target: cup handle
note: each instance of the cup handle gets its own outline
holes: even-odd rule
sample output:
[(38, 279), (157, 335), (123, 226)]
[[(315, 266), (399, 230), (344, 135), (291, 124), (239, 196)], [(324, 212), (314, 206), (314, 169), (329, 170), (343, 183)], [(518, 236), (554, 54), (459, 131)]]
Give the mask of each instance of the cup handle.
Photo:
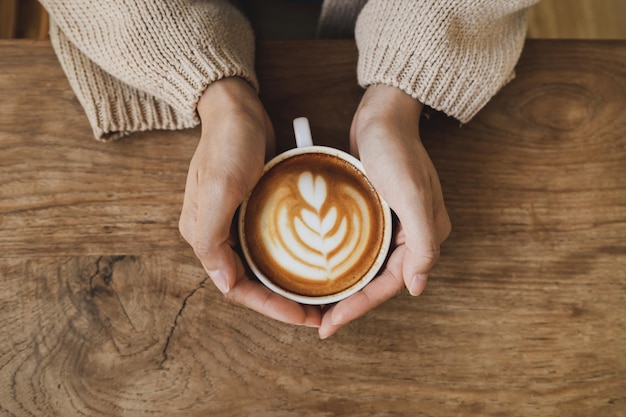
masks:
[(309, 122), (306, 117), (300, 117), (293, 120), (293, 124), (297, 148), (308, 147), (313, 146), (313, 142)]

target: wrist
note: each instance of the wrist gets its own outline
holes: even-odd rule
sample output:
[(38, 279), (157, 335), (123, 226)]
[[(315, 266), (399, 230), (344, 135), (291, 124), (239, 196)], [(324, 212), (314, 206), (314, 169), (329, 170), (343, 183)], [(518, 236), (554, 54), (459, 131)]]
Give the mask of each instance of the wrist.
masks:
[(254, 117), (263, 122), (264, 111), (256, 92), (248, 82), (241, 78), (237, 77), (227, 77), (211, 83), (205, 90), (198, 101), (196, 108), (203, 126), (209, 121), (224, 114), (237, 115), (245, 115)]
[(388, 127), (413, 125), (417, 129), (419, 125), (419, 119), (424, 106), (420, 101), (412, 97), (399, 88), (382, 84), (376, 84), (368, 87), (362, 98), (354, 118), (352, 128), (354, 134), (359, 137), (359, 132), (368, 129), (384, 126)]
[(265, 157), (269, 159), (273, 154), (275, 149), (273, 128), (270, 120), (254, 88), (244, 79), (237, 77), (229, 77), (214, 82), (208, 86), (200, 98), (197, 105), (197, 111), (201, 121), (201, 140), (212, 137), (216, 129), (226, 129), (232, 132), (236, 131), (240, 133), (245, 131), (245, 137), (254, 142), (263, 145), (265, 149)]
[(363, 96), (359, 110), (363, 110), (371, 117), (401, 116), (408, 117), (419, 117), (423, 108), (423, 104), (399, 88), (393, 86), (382, 84), (376, 84), (368, 87)]

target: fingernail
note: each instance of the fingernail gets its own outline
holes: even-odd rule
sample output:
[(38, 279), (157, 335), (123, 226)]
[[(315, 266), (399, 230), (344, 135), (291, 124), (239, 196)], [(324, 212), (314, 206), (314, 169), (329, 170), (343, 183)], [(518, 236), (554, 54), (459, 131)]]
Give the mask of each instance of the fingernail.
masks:
[(412, 296), (416, 296), (420, 295), (424, 288), (427, 279), (427, 275), (423, 274), (416, 274), (412, 279), (409, 288), (408, 287), (409, 292)]
[(209, 272), (209, 275), (216, 286), (224, 295), (230, 291), (230, 287), (227, 276), (220, 269), (215, 271)]
[(311, 319), (307, 318), (302, 324), (304, 326), (310, 328), (320, 328), (321, 326), (321, 324), (319, 320)]
[(337, 333), (340, 328), (338, 327), (332, 327), (324, 329), (318, 333), (321, 340), (324, 340), (332, 336), (336, 333)]

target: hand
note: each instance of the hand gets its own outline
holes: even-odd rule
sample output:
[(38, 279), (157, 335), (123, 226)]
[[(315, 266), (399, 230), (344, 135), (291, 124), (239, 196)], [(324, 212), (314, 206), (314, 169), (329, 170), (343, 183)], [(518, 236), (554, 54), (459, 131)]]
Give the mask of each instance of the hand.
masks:
[(242, 79), (232, 77), (215, 82), (208, 87), (199, 101), (197, 108), (202, 124), (201, 138), (190, 164), (179, 228), (182, 235), (192, 247), (212, 281), (227, 298), (282, 322), (319, 327), (321, 317), (319, 308), (301, 305), (275, 294), (259, 283), (248, 278), (241, 260), (232, 248), (236, 234), (231, 234), (234, 216), (238, 206), (252, 189), (262, 174), (266, 155), (272, 155), (274, 144), (274, 135), (271, 123), (255, 91)]
[(450, 233), (451, 225), (444, 203), (441, 187), (436, 171), (420, 139), (419, 132), (419, 120), (422, 104), (397, 88), (383, 85), (375, 85), (367, 89), (355, 114), (350, 135), (352, 152), (360, 158), (371, 181), (397, 215), (399, 223), (391, 255), (381, 274), (361, 291), (329, 308), (323, 315), (319, 334), (321, 338), (329, 337), (347, 323), (361, 316), (401, 291), (404, 285), (414, 297), (422, 292), (426, 284), (428, 273), (439, 257), (440, 246)]

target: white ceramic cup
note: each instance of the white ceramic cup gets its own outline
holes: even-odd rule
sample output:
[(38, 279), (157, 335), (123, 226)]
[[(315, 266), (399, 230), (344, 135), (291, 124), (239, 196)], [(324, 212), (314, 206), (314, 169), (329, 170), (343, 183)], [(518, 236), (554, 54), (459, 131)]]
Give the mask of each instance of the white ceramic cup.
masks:
[[(378, 195), (382, 207), (383, 223), (382, 241), (374, 262), (367, 272), (356, 283), (345, 289), (333, 294), (318, 296), (311, 296), (299, 294), (288, 291), (274, 283), (270, 277), (265, 276), (258, 267), (251, 255), (245, 235), (244, 225), (249, 196), (244, 201), (241, 207), (238, 225), (240, 241), (244, 257), (250, 268), (259, 280), (272, 291), (286, 298), (303, 304), (316, 305), (325, 305), (337, 302), (357, 292), (367, 285), (378, 273), (386, 260), (391, 245), (392, 223), (391, 211), (387, 203)], [(307, 153), (320, 153), (335, 156), (350, 164), (365, 175), (365, 171), (360, 161), (346, 152), (330, 147), (314, 145), (311, 134), (308, 119), (301, 116), (293, 121), (294, 130), (297, 147), (282, 153), (275, 157), (265, 165), (264, 174), (271, 170), (274, 166), (288, 158)]]

